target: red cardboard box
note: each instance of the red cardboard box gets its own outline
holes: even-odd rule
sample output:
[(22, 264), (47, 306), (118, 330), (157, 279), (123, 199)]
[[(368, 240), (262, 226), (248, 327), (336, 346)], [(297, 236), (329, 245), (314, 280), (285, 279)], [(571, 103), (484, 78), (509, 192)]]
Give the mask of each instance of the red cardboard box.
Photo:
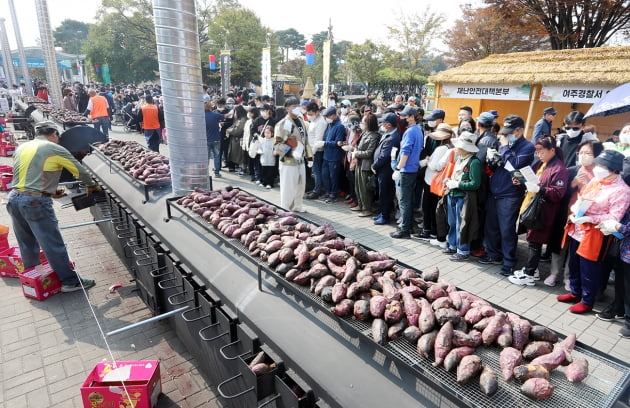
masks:
[(16, 149), (16, 146), (8, 144), (2, 143), (0, 143), (0, 156), (5, 157), (12, 157)]
[(57, 274), (52, 269), (48, 263), (45, 263), (23, 271), (19, 276), (24, 296), (41, 301), (45, 300), (61, 291), (62, 284)]
[[(18, 246), (14, 246), (0, 252), (0, 276), (5, 277), (18, 278), (24, 269), (23, 262), (21, 256), (20, 250)], [(47, 260), (42, 250), (40, 248), (40, 261), (45, 264)]]
[(161, 386), (159, 360), (142, 360), (140, 361), (119, 361), (115, 363), (103, 362), (96, 364), (84, 382), (81, 391), (84, 408), (105, 408), (109, 407), (124, 408), (153, 408), (157, 406), (158, 398), (161, 393)]

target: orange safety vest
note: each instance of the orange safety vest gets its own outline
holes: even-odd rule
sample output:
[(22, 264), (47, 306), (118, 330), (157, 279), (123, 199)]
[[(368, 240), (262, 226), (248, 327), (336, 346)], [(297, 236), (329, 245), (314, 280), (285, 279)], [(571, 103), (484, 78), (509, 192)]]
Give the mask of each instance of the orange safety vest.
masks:
[(107, 99), (103, 96), (99, 95), (95, 95), (90, 99), (92, 103), (92, 108), (90, 112), (90, 117), (93, 119), (103, 117), (109, 117), (108, 108), (108, 104)]
[(158, 129), (161, 127), (158, 116), (158, 107), (152, 104), (146, 104), (142, 109), (142, 115), (143, 121), (142, 128), (148, 130)]

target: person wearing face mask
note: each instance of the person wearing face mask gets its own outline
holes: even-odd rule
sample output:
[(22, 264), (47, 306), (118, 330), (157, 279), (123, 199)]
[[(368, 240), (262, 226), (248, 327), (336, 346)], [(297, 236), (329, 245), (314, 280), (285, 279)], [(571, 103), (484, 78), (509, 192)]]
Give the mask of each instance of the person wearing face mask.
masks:
[(400, 229), (390, 234), (391, 238), (410, 238), (413, 231), (413, 196), (417, 175), (419, 168), (420, 155), (424, 144), (424, 136), (422, 130), (416, 124), (415, 118), (417, 113), (417, 109), (411, 106), (406, 106), (400, 114), (400, 119), (401, 125), (407, 129), (403, 135), (401, 141), (397, 164), (391, 179), (395, 181), (400, 180), (400, 198), (399, 202), (401, 215), (401, 220)]
[(533, 144), (524, 138), (524, 131), (525, 123), (519, 115), (509, 115), (505, 117), (499, 140), (499, 147), (496, 158), (489, 162), (488, 167), (493, 172), (489, 179), (489, 192), (486, 204), (486, 218), (484, 228), (487, 256), (478, 259), (479, 263), (502, 265), (500, 272), (503, 276), (509, 276), (513, 274), (513, 270), (516, 263), (516, 248), (518, 238), (516, 228), (516, 223), (520, 206), (524, 196), (523, 186), (513, 184), (511, 171), (529, 166), (533, 162), (535, 150)]
[(342, 147), (345, 153), (343, 160), (343, 162), (347, 184), (345, 203), (350, 207), (351, 211), (360, 211), (359, 209), (358, 200), (355, 188), (355, 172), (357, 161), (352, 159), (352, 152), (356, 147), (362, 133), (361, 124), (361, 117), (353, 112), (348, 118), (347, 133), (345, 143)]
[(352, 159), (356, 163), (355, 174), (355, 188), (357, 196), (357, 208), (361, 211), (358, 216), (365, 217), (372, 215), (373, 209), (373, 200), (374, 192), (368, 186), (368, 178), (373, 175), (371, 168), (376, 148), (380, 140), (380, 135), (378, 132), (378, 121), (376, 115), (368, 114), (362, 117), (361, 126), (362, 133), (355, 149), (351, 151)]
[(432, 130), (436, 128), (439, 124), (444, 122), (445, 116), (445, 111), (441, 109), (435, 109), (425, 118), (428, 129), (428, 130)]
[(351, 112), (351, 102), (346, 99), (341, 102), (341, 107), (339, 111), (339, 118), (342, 124), (347, 128), (349, 124), (349, 120)]
[(298, 99), (290, 96), (285, 102), (286, 116), (275, 125), (275, 141), (274, 150), (280, 160), (279, 166), (280, 190), (280, 207), (293, 211), (302, 212), (306, 211), (302, 204), (305, 191), (306, 178), (305, 165), (305, 160), (308, 156), (306, 146), (308, 142), (307, 131), (307, 126), (302, 117)]
[(316, 147), (317, 143), (324, 140), (327, 124), (320, 112), (320, 107), (314, 102), (310, 102), (306, 107), (309, 124), (308, 133), (308, 140), (314, 155), (313, 160), (309, 163), (312, 163), (312, 175), (314, 182), (313, 190), (306, 195), (306, 199), (316, 199), (323, 195), (322, 165), (323, 167), (323, 147)]
[(563, 152), (565, 165), (571, 167), (576, 165), (578, 145), (589, 140), (599, 141), (597, 138), (593, 137), (591, 133), (584, 132), (584, 125), (585, 123), (584, 114), (578, 111), (571, 111), (564, 119), (564, 129), (565, 133), (558, 135), (559, 145)]
[(625, 124), (619, 133), (619, 142), (615, 146), (616, 150), (622, 153), (626, 157), (630, 156), (630, 123)]
[(342, 161), (345, 153), (342, 148), (346, 143), (346, 130), (339, 119), (337, 114), (337, 110), (334, 106), (330, 106), (323, 113), (327, 126), (324, 139), (316, 143), (317, 148), (323, 147), (324, 150), (323, 155), (322, 178), (325, 190), (325, 194), (322, 198), (328, 204), (332, 203), (337, 199), (339, 179), (342, 166)]
[(374, 225), (384, 225), (389, 224), (393, 207), (394, 187), (394, 181), (392, 180), (391, 155), (393, 147), (398, 150), (400, 146), (401, 137), (398, 131), (398, 119), (396, 114), (389, 112), (377, 120), (381, 123), (380, 129), (381, 136), (378, 144), (374, 152), (374, 160), (371, 167), (372, 172), (377, 176), (379, 196), (379, 213), (374, 218)]
[(243, 137), (241, 146), (245, 154), (244, 154), (247, 165), (246, 166), (250, 176), (250, 181), (254, 182), (260, 178), (260, 164), (258, 152), (252, 152), (253, 157), (250, 156), (249, 152), (249, 148), (253, 139), (252, 134), (252, 128), (255, 121), (260, 115), (259, 109), (252, 103), (248, 108), (247, 117), (243, 132)]
[(558, 302), (575, 303), (568, 309), (573, 313), (585, 313), (592, 310), (597, 292), (601, 286), (603, 276), (602, 269), (608, 241), (596, 226), (611, 221), (619, 222), (623, 217), (630, 204), (630, 187), (625, 183), (620, 175), (623, 168), (624, 155), (618, 152), (610, 150), (605, 150), (594, 159), (595, 166), (593, 170), (594, 177), (583, 189), (580, 193), (577, 201), (570, 209), (571, 214), (567, 222), (566, 229), (569, 247), (569, 276), (570, 292), (557, 297)]

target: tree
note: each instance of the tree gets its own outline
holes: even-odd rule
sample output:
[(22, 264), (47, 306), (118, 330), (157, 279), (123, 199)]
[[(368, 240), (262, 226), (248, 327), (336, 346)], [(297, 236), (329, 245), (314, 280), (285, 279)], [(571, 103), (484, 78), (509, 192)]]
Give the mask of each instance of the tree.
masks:
[(517, 22), (525, 16), (529, 15), (534, 18), (539, 27), (543, 28), (549, 37), (551, 48), (555, 50), (560, 49), (592, 48), (602, 46), (618, 31), (627, 29), (630, 24), (630, 0), (565, 0), (561, 1), (553, 0), (486, 0), (486, 3), (494, 5), (501, 11), (503, 16)]
[(64, 52), (71, 54), (81, 54), (84, 41), (87, 37), (89, 30), (89, 25), (86, 23), (70, 19), (64, 19), (61, 23), (53, 32), (55, 46), (62, 48)]
[(401, 80), (407, 82), (410, 86), (415, 84), (429, 74), (427, 56), (432, 54), (431, 42), (439, 38), (442, 32), (442, 27), (445, 19), (443, 15), (434, 12), (427, 8), (422, 15), (414, 14), (407, 15), (402, 13), (396, 17), (397, 24), (394, 26), (387, 26), (391, 39), (401, 45), (401, 51), (394, 59), (390, 59), (389, 63), (398, 74)]
[(260, 82), (260, 61), (262, 48), (267, 46), (267, 36), (270, 31), (262, 25), (258, 16), (252, 11), (239, 6), (219, 9), (213, 20), (209, 25), (209, 36), (211, 44), (210, 50), (217, 55), (225, 47), (231, 51), (231, 79), (234, 84), (245, 85), (250, 81), (255, 82)]
[[(275, 35), (278, 39), (279, 43), (279, 47), (283, 50), (283, 59), (285, 62), (289, 60), (289, 50), (302, 50), (306, 43), (305, 36), (293, 28), (290, 28), (286, 30), (275, 31)], [(287, 56), (284, 56), (285, 52)]]
[(376, 82), (378, 72), (383, 66), (382, 62), (384, 55), (382, 47), (367, 39), (363, 44), (355, 44), (349, 47), (346, 58), (348, 67), (360, 82), (364, 83), (368, 86)]
[[(535, 30), (536, 23), (531, 20), (519, 25), (512, 25), (497, 11), (496, 6), (491, 6), (474, 8), (469, 4), (461, 6), (462, 18), (456, 21), (453, 27), (444, 34), (449, 50), (447, 61), (450, 65), (455, 66), (471, 61), (482, 59), (492, 54), (540, 50), (547, 39), (543, 30)], [(510, 31), (504, 28), (510, 26)]]

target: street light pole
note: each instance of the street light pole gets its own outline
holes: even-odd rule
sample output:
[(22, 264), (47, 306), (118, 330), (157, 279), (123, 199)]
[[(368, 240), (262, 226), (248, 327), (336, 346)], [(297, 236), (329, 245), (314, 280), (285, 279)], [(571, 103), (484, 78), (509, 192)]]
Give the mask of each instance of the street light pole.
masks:
[(29, 95), (33, 88), (29, 72), (26, 58), (22, 41), (21, 34), (17, 18), (14, 4), (14, 0), (9, 0), (9, 6), (12, 18), (16, 40), (17, 45), (18, 53), (20, 60), (21, 68), (24, 79), (26, 86), (26, 91)]

